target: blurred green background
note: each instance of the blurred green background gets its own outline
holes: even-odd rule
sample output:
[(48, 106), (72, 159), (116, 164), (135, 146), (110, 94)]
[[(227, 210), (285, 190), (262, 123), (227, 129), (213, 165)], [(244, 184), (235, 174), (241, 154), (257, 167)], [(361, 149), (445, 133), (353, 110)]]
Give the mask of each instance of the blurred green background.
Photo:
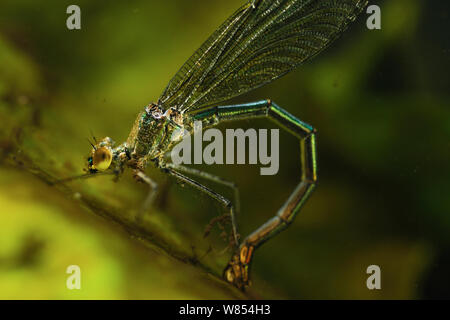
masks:
[[(370, 31), (365, 26), (367, 15), (363, 13), (342, 37), (317, 58), (277, 81), (232, 101), (245, 102), (268, 98), (318, 129), (319, 185), (293, 225), (256, 252), (253, 267), (253, 288), (244, 295), (220, 280), (221, 272), (229, 257), (216, 227), (210, 238), (203, 239), (203, 230), (210, 219), (223, 213), (220, 207), (194, 190), (181, 186), (151, 167), (148, 172), (162, 186), (156, 202), (142, 224), (135, 224), (133, 218), (146, 194), (146, 186), (134, 182), (128, 173), (116, 184), (108, 176), (51, 187), (49, 181), (81, 173), (89, 148), (90, 129), (97, 137), (110, 136), (118, 142), (125, 140), (137, 113), (148, 103), (155, 100), (181, 65), (223, 20), (242, 4), (243, 0), (215, 1), (185, 0), (77, 1), (82, 13), (82, 30), (71, 31), (66, 28), (66, 9), (73, 1), (42, 1), (2, 0), (0, 4), (0, 298), (7, 299), (220, 299), (239, 298), (336, 299), (450, 298), (450, 172), (448, 162), (450, 155), (450, 36), (450, 4), (445, 1), (405, 0), (371, 1), (382, 8), (382, 30)], [(246, 235), (275, 213), (298, 182), (300, 175), (298, 142), (290, 135), (281, 133), (280, 172), (272, 177), (259, 175), (259, 166), (195, 166), (237, 182), (241, 192), (240, 231)], [(382, 289), (371, 291), (366, 288), (366, 268), (373, 263), (382, 267)], [(66, 268), (73, 263), (81, 267), (82, 290), (66, 289)], [(228, 127), (275, 128), (271, 122), (240, 122)], [(213, 187), (231, 197), (229, 190)]]

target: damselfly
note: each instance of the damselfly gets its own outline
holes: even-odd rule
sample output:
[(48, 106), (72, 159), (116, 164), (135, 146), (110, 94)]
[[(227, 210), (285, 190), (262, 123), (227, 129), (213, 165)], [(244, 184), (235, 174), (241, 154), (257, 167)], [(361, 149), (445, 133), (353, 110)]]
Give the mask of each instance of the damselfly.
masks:
[[(110, 173), (119, 176), (127, 168), (133, 170), (135, 178), (149, 185), (150, 191), (144, 203), (142, 213), (147, 210), (154, 197), (157, 185), (145, 172), (146, 167), (151, 163), (165, 172), (186, 184), (191, 185), (220, 203), (230, 215), (235, 250), (224, 272), (225, 279), (241, 289), (249, 285), (249, 268), (256, 248), (289, 226), (311, 193), (317, 182), (315, 129), (284, 110), (270, 100), (234, 105), (216, 106), (218, 104), (275, 80), (316, 55), (324, 49), (345, 30), (367, 4), (367, 0), (251, 0), (240, 8), (219, 27), (179, 70), (169, 83), (157, 102), (149, 104), (138, 115), (127, 141), (117, 146), (109, 136), (92, 144), (92, 150), (87, 162), (87, 177)], [(188, 176), (195, 176), (211, 180), (229, 187), (238, 193), (234, 183), (195, 169), (171, 163), (164, 156), (183, 138), (173, 139), (173, 131), (181, 129), (193, 132), (195, 121), (201, 121), (204, 129), (228, 121), (267, 117), (286, 129), (300, 140), (301, 156), (301, 181), (275, 216), (241, 241), (238, 235), (236, 220), (236, 204)]]

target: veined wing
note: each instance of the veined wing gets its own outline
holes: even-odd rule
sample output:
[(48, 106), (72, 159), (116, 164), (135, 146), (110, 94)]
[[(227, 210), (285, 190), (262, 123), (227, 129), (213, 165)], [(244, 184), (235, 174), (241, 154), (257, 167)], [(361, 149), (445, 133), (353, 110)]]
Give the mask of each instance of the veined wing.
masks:
[(251, 0), (240, 8), (219, 27), (188, 60), (171, 80), (159, 99), (159, 103), (164, 107), (174, 107), (183, 112), (224, 101), (242, 94), (275, 80), (316, 55), (324, 49), (343, 32), (367, 4), (368, 0)]

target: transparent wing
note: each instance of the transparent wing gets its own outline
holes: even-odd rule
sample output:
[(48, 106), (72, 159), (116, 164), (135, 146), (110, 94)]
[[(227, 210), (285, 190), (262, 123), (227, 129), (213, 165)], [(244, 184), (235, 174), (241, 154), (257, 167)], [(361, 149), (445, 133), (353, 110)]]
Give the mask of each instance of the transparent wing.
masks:
[(164, 107), (174, 107), (183, 112), (224, 101), (242, 94), (275, 80), (319, 53), (341, 34), (367, 4), (367, 0), (252, 0), (240, 8), (219, 27), (188, 60), (171, 80), (159, 99), (159, 103)]

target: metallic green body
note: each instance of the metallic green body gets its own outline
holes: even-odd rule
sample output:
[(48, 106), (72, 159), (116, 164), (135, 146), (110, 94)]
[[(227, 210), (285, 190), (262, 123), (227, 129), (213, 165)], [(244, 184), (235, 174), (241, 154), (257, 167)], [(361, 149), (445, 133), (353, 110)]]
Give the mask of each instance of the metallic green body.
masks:
[[(141, 173), (135, 175), (152, 185), (151, 180), (142, 174), (150, 161), (158, 167), (175, 177), (189, 184), (206, 193), (221, 203), (230, 211), (237, 250), (224, 272), (225, 278), (239, 287), (245, 287), (249, 280), (249, 267), (254, 250), (262, 244), (289, 226), (293, 221), (316, 185), (317, 177), (315, 132), (314, 128), (298, 119), (269, 100), (239, 105), (219, 106), (204, 109), (185, 117), (174, 110), (164, 110), (155, 104), (150, 105), (138, 115), (130, 134), (126, 142), (113, 150), (114, 169), (118, 175), (127, 166)], [(246, 119), (262, 118), (267, 117), (294, 135), (300, 140), (301, 158), (300, 182), (287, 200), (279, 210), (275, 216), (249, 235), (241, 242), (237, 233), (237, 225), (235, 217), (235, 207), (232, 202), (179, 172), (201, 175), (197, 170), (174, 165), (165, 161), (165, 155), (183, 138), (174, 139), (173, 133), (177, 129), (183, 129), (193, 133), (194, 121), (201, 121), (205, 128), (214, 126), (222, 122)]]
[[(368, 0), (249, 0), (225, 21), (186, 62), (169, 83), (156, 103), (148, 106), (138, 116), (126, 142), (115, 148), (108, 142), (112, 155), (111, 171), (118, 176), (126, 167), (133, 169), (137, 179), (148, 184), (151, 190), (143, 206), (143, 213), (152, 201), (157, 185), (143, 172), (150, 162), (174, 177), (198, 189), (222, 204), (230, 213), (236, 250), (224, 272), (225, 279), (240, 288), (245, 288), (249, 283), (249, 269), (254, 250), (290, 225), (313, 190), (317, 180), (315, 130), (269, 100), (246, 104), (223, 106), (212, 106), (255, 89), (280, 77), (317, 55), (336, 40), (367, 4)], [(165, 162), (165, 156), (182, 137), (172, 135), (177, 128), (193, 132), (194, 121), (201, 121), (204, 129), (226, 121), (267, 117), (300, 139), (301, 159), (300, 182), (276, 214), (264, 224), (241, 241), (237, 231), (236, 215), (239, 205), (237, 188), (233, 183), (195, 169)], [(205, 178), (232, 188), (235, 192), (235, 203), (183, 174)], [(92, 166), (91, 174), (97, 172)]]

